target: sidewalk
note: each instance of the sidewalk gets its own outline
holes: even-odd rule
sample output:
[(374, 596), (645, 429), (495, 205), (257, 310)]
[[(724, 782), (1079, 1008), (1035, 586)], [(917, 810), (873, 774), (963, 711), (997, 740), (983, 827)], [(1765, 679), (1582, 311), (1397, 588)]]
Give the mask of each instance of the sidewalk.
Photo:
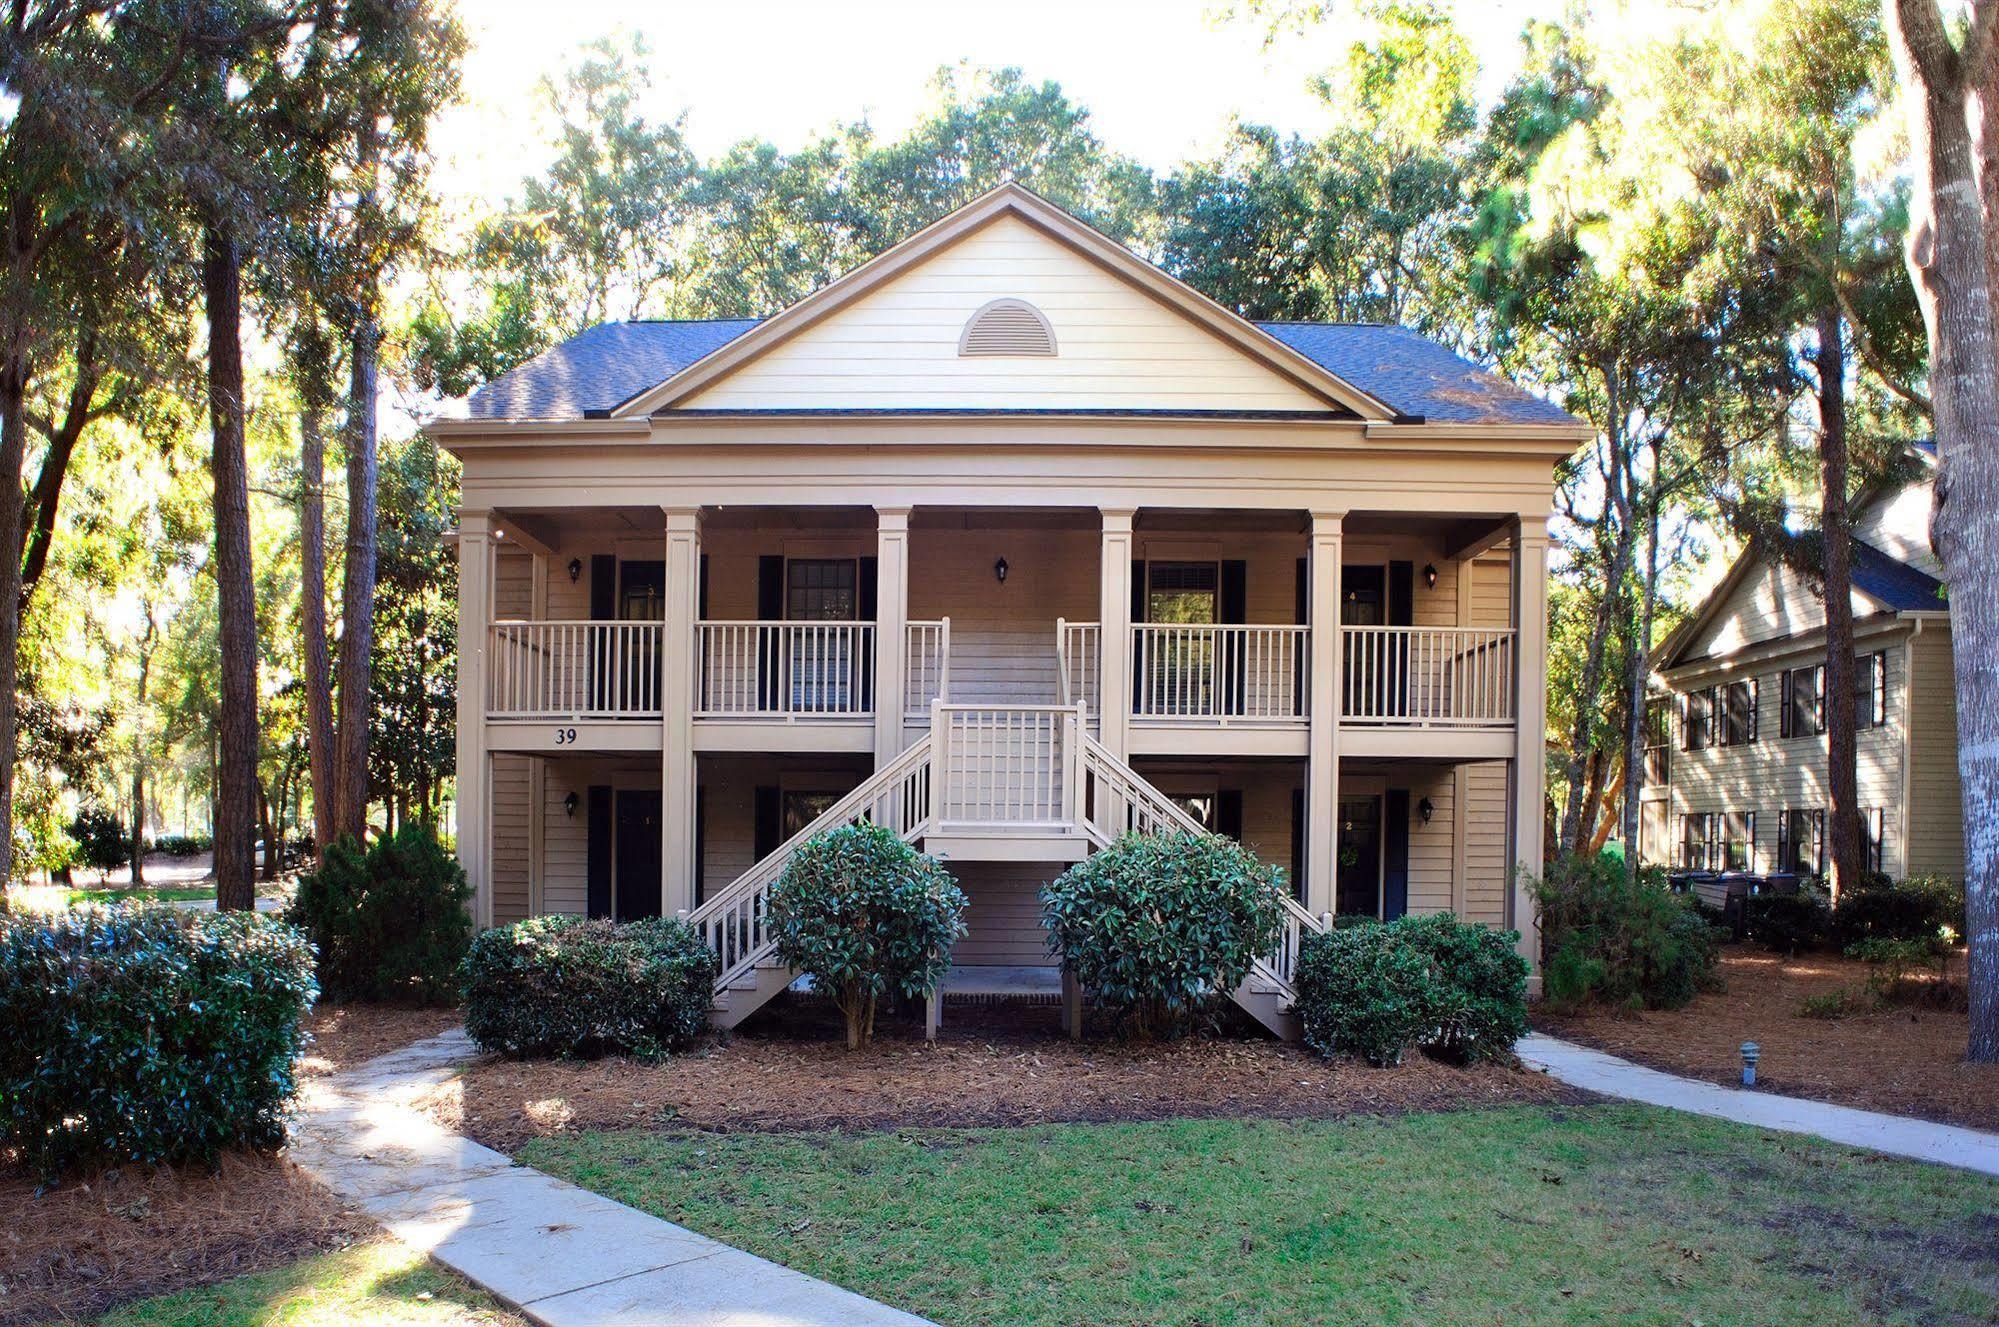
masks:
[(401, 1240), (424, 1251), (547, 1327), (771, 1327), (931, 1327), (924, 1320), (772, 1263), (540, 1173), (438, 1126), (405, 1103), (412, 1095), (450, 1080), (454, 1067), (478, 1053), (461, 1031), (452, 1031), (309, 1085), (289, 1151), (294, 1160)]
[(1999, 1176), (1999, 1135), (1820, 1102), (1722, 1086), (1646, 1068), (1612, 1055), (1532, 1032), (1515, 1046), (1522, 1062), (1565, 1083), (1602, 1094), (1779, 1131), (1813, 1135), (1831, 1142)]

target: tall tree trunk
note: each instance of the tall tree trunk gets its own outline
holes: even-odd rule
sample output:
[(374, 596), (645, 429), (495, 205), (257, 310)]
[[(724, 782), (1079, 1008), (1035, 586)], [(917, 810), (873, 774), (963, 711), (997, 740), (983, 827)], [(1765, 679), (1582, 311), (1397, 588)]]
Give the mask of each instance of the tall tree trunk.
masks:
[(1618, 520), (1600, 606), (1593, 622), (1575, 700), (1567, 769), (1568, 787), (1557, 843), (1558, 851), (1565, 854), (1577, 851), (1583, 835), (1582, 822), (1585, 765), (1591, 753), (1611, 627), (1621, 608), (1635, 537), (1624, 449), (1627, 445), (1622, 420), (1616, 417), (1618, 396), (1613, 389), (1610, 421), (1607, 427), (1613, 452), (1612, 491), (1606, 502), (1606, 518)]
[(1851, 532), (1848, 508), (1848, 455), (1845, 358), (1842, 319), (1836, 306), (1828, 306), (1818, 315), (1816, 360), (1820, 425), (1818, 436), (1826, 655), (1825, 676), (1829, 795), (1830, 887), (1834, 898), (1859, 887), (1864, 867), (1857, 786), (1856, 675), (1851, 598)]
[(1646, 784), (1645, 750), (1651, 647), (1658, 600), (1661, 490), (1660, 446), (1653, 442), (1651, 488), (1646, 501), (1646, 561), (1642, 580), (1639, 619), (1627, 677), (1626, 747), (1622, 783), (1622, 831), (1628, 872), (1635, 873), (1639, 868), (1642, 825), (1642, 797)]
[(144, 884), (145, 826), (146, 754), (144, 720), (147, 713), (149, 681), (152, 647), (151, 643), (154, 632), (152, 611), (150, 605), (146, 611), (146, 627), (142, 640), (137, 683), (133, 774), (131, 790), (131, 884), (135, 887)]
[[(1939, 468), (1930, 534), (1949, 581), (1966, 874), (1970, 1004), (1969, 1059), (1984, 1063), (1999, 1063), (1999, 813), (1999, 613), (1999, 336), (1995, 336), (1995, 275), (1989, 251), (1993, 221), (1985, 217), (1970, 117), (1994, 102), (1995, 27), (1999, 27), (1999, 3), (1974, 0), (1964, 51), (1956, 50), (1935, 0), (1887, 0), (1887, 15), (1908, 106), (1914, 175), (1907, 259), (1928, 330)], [(1999, 151), (1987, 134), (1986, 151)]]
[(208, 392), (212, 431), (215, 535), (214, 568), (219, 601), (220, 675), (214, 833), (214, 862), (218, 909), (251, 910), (255, 900), (253, 841), (256, 832), (258, 731), (255, 599), (250, 537), (241, 328), (241, 254), (227, 221), (212, 216), (203, 223), (203, 281), (209, 335)]
[[(20, 500), (0, 501), (0, 914), (8, 909), (6, 884), (13, 879), (13, 813), (15, 758), (18, 723), (18, 659), (21, 616), (19, 610), (23, 509)], [(19, 495), (24, 462), (26, 430), (25, 397), (27, 369), (23, 330), (0, 363), (0, 495)]]
[(337, 835), (337, 796), (334, 785), (335, 747), (331, 652), (326, 606), (324, 447), (324, 390), (316, 383), (305, 388), (309, 398), (301, 414), (301, 484), (298, 498), (301, 551), (301, 626), (309, 775), (313, 804), (315, 853), (322, 853)]
[(363, 837), (367, 819), (370, 686), (377, 551), (376, 534), (377, 453), (376, 448), (376, 367), (378, 334), (372, 317), (363, 317), (353, 336), (347, 451), (348, 516), (343, 593), (343, 625), (339, 667), (339, 717), (335, 779), (338, 833)]

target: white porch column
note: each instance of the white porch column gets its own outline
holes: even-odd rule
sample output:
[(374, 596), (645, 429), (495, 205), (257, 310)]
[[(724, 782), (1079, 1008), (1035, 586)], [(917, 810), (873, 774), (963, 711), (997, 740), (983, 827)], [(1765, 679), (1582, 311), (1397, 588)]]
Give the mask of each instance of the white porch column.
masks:
[(492, 518), (490, 512), (469, 510), (460, 513), (458, 542), (459, 600), (455, 794), (457, 857), (474, 891), (474, 922), (481, 928), (492, 925), (492, 885), (490, 864), (489, 761), (486, 738), (487, 671), (492, 599)]
[(1102, 531), (1099, 680), (1100, 741), (1119, 760), (1128, 755), (1128, 731), (1132, 702), (1131, 605), (1135, 510), (1129, 509), (1101, 509)]
[(1517, 726), (1512, 775), (1513, 819), (1511, 859), (1516, 869), (1509, 889), (1511, 924), (1521, 933), (1521, 951), (1539, 976), (1540, 947), (1534, 901), (1522, 878), (1529, 875), (1538, 877), (1543, 867), (1544, 836), (1546, 687), (1547, 681), (1547, 583), (1548, 537), (1545, 517), (1522, 515), (1518, 518), (1513, 535), (1514, 546), (1512, 600), (1516, 639)]
[(1343, 512), (1315, 511), (1311, 515), (1308, 558), (1309, 684), (1308, 748), (1304, 905), (1315, 917), (1335, 910), (1338, 813), (1341, 654), (1340, 613)]
[(878, 573), (874, 673), (875, 746), (877, 768), (886, 764), (904, 749), (904, 698), (906, 690), (910, 507), (877, 507), (878, 533), (877, 562)]
[(666, 534), (660, 675), (662, 688), (662, 911), (667, 916), (694, 907), (695, 889), (696, 764), (692, 743), (692, 713), (695, 703), (699, 570), (700, 510), (695, 507), (664, 507)]

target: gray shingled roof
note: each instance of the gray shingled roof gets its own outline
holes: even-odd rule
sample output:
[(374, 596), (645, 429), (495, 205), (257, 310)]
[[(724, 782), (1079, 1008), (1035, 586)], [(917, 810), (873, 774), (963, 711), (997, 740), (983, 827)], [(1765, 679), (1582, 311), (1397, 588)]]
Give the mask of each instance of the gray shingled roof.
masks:
[(1857, 589), (1897, 612), (1938, 611), (1948, 607), (1940, 593), (1941, 583), (1929, 575), (1856, 538), (1852, 543), (1852, 580)]
[[(756, 326), (756, 320), (660, 321), (603, 324), (581, 333), (479, 388), (465, 403), (466, 418), (499, 420), (562, 420), (605, 414), (677, 373)], [(1406, 416), (1435, 422), (1569, 424), (1573, 417), (1405, 327), (1379, 324), (1325, 324), (1288, 322), (1256, 324), (1338, 377)]]

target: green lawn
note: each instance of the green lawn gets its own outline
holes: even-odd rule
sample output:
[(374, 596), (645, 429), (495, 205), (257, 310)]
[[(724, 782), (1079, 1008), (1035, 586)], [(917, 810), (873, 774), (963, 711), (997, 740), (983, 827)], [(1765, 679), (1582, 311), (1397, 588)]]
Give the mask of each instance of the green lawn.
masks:
[(431, 1263), (426, 1256), (394, 1241), (384, 1240), (199, 1289), (177, 1292), (126, 1306), (101, 1319), (97, 1327), (354, 1327), (358, 1324), (389, 1327), (525, 1327), (525, 1323), (461, 1279)]
[(73, 888), (67, 891), (69, 905), (73, 907), (92, 903), (104, 904), (127, 901), (162, 902), (210, 899), (216, 897), (213, 884), (206, 886), (167, 888)]
[(854, 1134), (593, 1133), (531, 1143), (520, 1159), (739, 1246), (955, 1327), (983, 1324), (1200, 1324), (1750, 1324), (1760, 1327), (1999, 1322), (1999, 1181), (1637, 1106), (1529, 1108), (1323, 1122), (1194, 1121)]

